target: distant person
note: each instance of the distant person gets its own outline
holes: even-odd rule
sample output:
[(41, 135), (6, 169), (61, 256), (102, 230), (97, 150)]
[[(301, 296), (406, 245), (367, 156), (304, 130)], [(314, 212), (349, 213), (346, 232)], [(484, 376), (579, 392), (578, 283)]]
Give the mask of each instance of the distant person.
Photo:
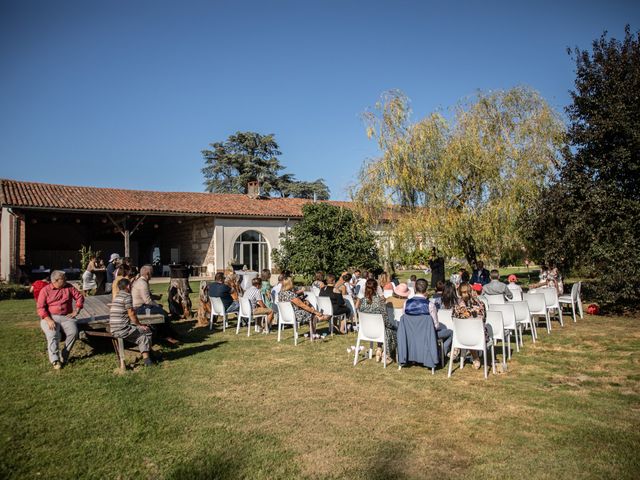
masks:
[(273, 322), (273, 317), (274, 315), (272, 309), (266, 306), (261, 292), (262, 282), (260, 278), (257, 277), (252, 279), (252, 286), (247, 289), (243, 298), (247, 298), (249, 300), (254, 316), (265, 316), (266, 320), (261, 327), (264, 332), (268, 333)]
[(136, 344), (141, 352), (145, 366), (152, 366), (153, 362), (150, 357), (150, 351), (152, 343), (152, 334), (151, 329), (147, 326), (142, 325), (139, 321), (134, 308), (131, 293), (131, 282), (126, 278), (120, 278), (117, 283), (118, 293), (112, 301), (110, 309), (109, 325), (111, 334), (116, 338), (121, 338), (127, 342)]
[(330, 317), (315, 309), (310, 304), (299, 297), (295, 292), (292, 277), (285, 277), (282, 282), (282, 286), (280, 291), (278, 294), (278, 302), (290, 302), (293, 308), (296, 320), (301, 324), (309, 322), (310, 338), (313, 342), (316, 334), (316, 326), (318, 321), (328, 321)]
[(237, 312), (239, 309), (239, 304), (232, 298), (232, 289), (225, 281), (225, 277), (223, 272), (217, 272), (214, 277), (214, 281), (209, 284), (208, 288), (210, 297), (215, 297), (220, 298), (224, 307), (226, 312), (229, 313)]
[[(40, 291), (37, 302), (37, 312), (41, 319), (40, 326), (46, 336), (49, 360), (55, 370), (59, 370), (68, 360), (72, 348), (78, 336), (78, 328), (75, 320), (84, 304), (84, 296), (73, 286), (66, 282), (66, 277), (64, 271), (56, 270), (51, 273), (51, 283), (43, 287)], [(59, 351), (60, 329), (64, 330), (66, 336), (65, 345), (61, 352)]]
[(470, 280), (468, 280), (471, 284), (475, 283), (479, 283), (484, 286), (491, 281), (490, 276), (490, 272), (484, 268), (484, 265), (482, 261), (477, 261), (476, 266), (474, 270)]
[(520, 285), (518, 285), (517, 280), (517, 276), (513, 274), (510, 274), (508, 278), (508, 283), (507, 287), (512, 293), (515, 292), (519, 292), (518, 298), (522, 298), (522, 289)]
[(314, 280), (311, 286), (320, 289), (324, 287), (325, 285), (325, 275), (323, 271), (317, 271), (315, 274)]
[(330, 273), (326, 275), (326, 283), (320, 290), (319, 296), (324, 297), (329, 297), (332, 305), (333, 315), (336, 316), (344, 315), (341, 321), (339, 328), (340, 332), (343, 334), (347, 333), (346, 326), (346, 318), (350, 316), (351, 312), (349, 308), (346, 304), (343, 296), (340, 292), (340, 289), (336, 290), (336, 276)]
[(115, 278), (114, 273), (118, 265), (118, 263), (121, 259), (118, 253), (112, 253), (109, 260), (107, 267), (106, 265), (105, 293), (111, 293), (113, 283)]
[(482, 287), (482, 293), (486, 295), (502, 295), (506, 299), (513, 299), (513, 294), (509, 288), (505, 284), (499, 280), (500, 277), (498, 269), (493, 269), (490, 273), (490, 282), (486, 284)]
[(431, 288), (435, 288), (438, 281), (444, 282), (445, 278), (445, 263), (444, 258), (440, 255), (438, 255), (437, 249), (433, 246), (429, 262), (429, 266), (431, 270)]
[(89, 261), (85, 270), (82, 276), (82, 290), (85, 295), (89, 295), (91, 291), (97, 289), (97, 285), (95, 271), (97, 269), (96, 262), (96, 255), (92, 253), (89, 257)]
[(409, 280), (406, 284), (407, 287), (410, 288), (415, 288), (415, 283), (417, 279), (417, 277), (414, 273), (413, 275), (411, 275)]

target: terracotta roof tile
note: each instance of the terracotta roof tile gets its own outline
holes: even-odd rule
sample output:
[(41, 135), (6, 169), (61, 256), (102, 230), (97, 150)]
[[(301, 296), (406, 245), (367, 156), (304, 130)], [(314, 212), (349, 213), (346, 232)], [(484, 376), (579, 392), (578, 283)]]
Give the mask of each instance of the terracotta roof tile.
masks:
[[(133, 190), (107, 188), (71, 186), (19, 181), (8, 179), (0, 179), (0, 204), (5, 207), (24, 208), (41, 208), (59, 210), (164, 213), (172, 214), (271, 217), (301, 217), (303, 205), (311, 200), (292, 198), (269, 198), (253, 199), (241, 194), (221, 194), (190, 192), (168, 192)], [(329, 201), (329, 203), (347, 208), (351, 207), (351, 202)]]

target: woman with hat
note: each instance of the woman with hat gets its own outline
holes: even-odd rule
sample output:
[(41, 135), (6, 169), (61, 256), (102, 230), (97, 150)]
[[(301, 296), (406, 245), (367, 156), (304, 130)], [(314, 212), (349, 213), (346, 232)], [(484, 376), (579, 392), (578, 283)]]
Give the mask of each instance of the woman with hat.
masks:
[(387, 307), (393, 309), (404, 309), (405, 303), (409, 295), (409, 289), (407, 283), (401, 283), (398, 285), (393, 287), (393, 292), (391, 297), (387, 298)]

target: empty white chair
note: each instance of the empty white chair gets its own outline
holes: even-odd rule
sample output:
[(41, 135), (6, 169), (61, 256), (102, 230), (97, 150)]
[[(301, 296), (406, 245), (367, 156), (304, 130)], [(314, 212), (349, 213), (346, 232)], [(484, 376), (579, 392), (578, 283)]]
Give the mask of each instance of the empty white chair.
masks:
[(444, 325), (449, 329), (453, 331), (454, 327), (454, 325), (452, 319), (452, 311), (451, 309), (447, 309), (441, 308), (438, 312), (438, 321), (439, 323)]
[(524, 301), (527, 302), (532, 320), (536, 320), (534, 319), (541, 316), (545, 318), (547, 332), (551, 334), (551, 326), (549, 317), (548, 312), (546, 308), (546, 304), (544, 294), (540, 293), (528, 293), (523, 294)]
[[(515, 315), (515, 311), (513, 305), (509, 304), (495, 304), (489, 306), (489, 310), (498, 311), (502, 312), (502, 317), (505, 330), (513, 330), (514, 332), (516, 343), (516, 349), (519, 353), (519, 344), (518, 327), (516, 321)], [(509, 359), (511, 358), (510, 349), (509, 351)]]
[(278, 332), (277, 341), (280, 342), (281, 338), (281, 332), (285, 325), (292, 325), (294, 330), (294, 345), (298, 346), (297, 345), (298, 335), (298, 322), (297, 322), (293, 306), (290, 302), (277, 302), (278, 312), (279, 312), (278, 319)]
[(577, 298), (578, 308), (581, 319), (585, 318), (584, 317), (583, 310), (583, 306), (581, 298), (581, 293), (582, 281), (578, 281), (578, 289)]
[(510, 347), (510, 331), (505, 331), (504, 324), (501, 312), (493, 310), (486, 311), (486, 324), (487, 324), (489, 333), (492, 338), (494, 345), (496, 345), (495, 341), (500, 341), (502, 348), (502, 361), (504, 369), (506, 369), (506, 364), (507, 352)]
[(546, 308), (549, 313), (549, 319), (551, 316), (551, 311), (555, 310), (558, 312), (557, 315), (552, 315), (559, 317), (560, 324), (563, 328), (563, 323), (562, 310), (559, 303), (558, 299), (557, 290), (552, 287), (548, 287), (544, 288), (536, 289), (536, 293), (543, 293), (545, 297)]
[(320, 288), (315, 286), (311, 286), (311, 291), (317, 298), (320, 294)]
[(486, 298), (489, 305), (500, 304), (505, 304), (506, 302), (503, 294), (495, 294), (493, 295), (484, 295), (485, 299)]
[(522, 290), (510, 290), (512, 294), (512, 298), (511, 299), (507, 299), (507, 301), (511, 302), (512, 301), (523, 301), (523, 294)]
[(576, 306), (578, 302), (578, 298), (579, 282), (573, 284), (570, 295), (562, 295), (557, 298), (561, 308), (565, 304), (570, 304), (572, 311), (573, 321), (576, 322)]
[(516, 323), (520, 329), (519, 333), (520, 335), (520, 344), (523, 345), (523, 328), (528, 326), (531, 330), (532, 334), (532, 340), (534, 344), (536, 342), (537, 334), (535, 324), (532, 319), (529, 309), (528, 303), (525, 301), (513, 301), (508, 303), (514, 307)]
[[(483, 352), (484, 368), (484, 374), (485, 380), (488, 376), (487, 361), (487, 349), (490, 348), (492, 357), (492, 369), (495, 374), (495, 355), (494, 346), (492, 341), (486, 342), (484, 327), (482, 318), (471, 318), (463, 319), (453, 318), (454, 329), (452, 349), (457, 348), (463, 350), (475, 350)], [(453, 354), (449, 362), (448, 377), (450, 377), (452, 372)], [(464, 359), (464, 354), (460, 355), (460, 368), (463, 369)]]
[(386, 347), (384, 322), (382, 314), (375, 314), (360, 312), (360, 324), (359, 326), (354, 359), (354, 366), (357, 364), (360, 348), (361, 341), (370, 341), (369, 358), (372, 358), (373, 346), (373, 342), (379, 342), (383, 344), (383, 356), (384, 368), (386, 368), (386, 364), (387, 352)]
[[(247, 326), (247, 336), (250, 336), (250, 330), (251, 324), (254, 320), (253, 309), (249, 300), (249, 299), (243, 297), (239, 297), (239, 309), (237, 326), (236, 330), (236, 334), (238, 334), (240, 329), (241, 319), (246, 318), (248, 323)], [(265, 314), (261, 314), (255, 318), (265, 318), (268, 316)], [(257, 321), (255, 321), (255, 325), (257, 325)]]
[(224, 307), (224, 305), (220, 297), (211, 297), (210, 295), (211, 312), (209, 325), (211, 331), (213, 328), (213, 322), (214, 316), (223, 316), (223, 331), (225, 331), (227, 326), (228, 318), (227, 313)]

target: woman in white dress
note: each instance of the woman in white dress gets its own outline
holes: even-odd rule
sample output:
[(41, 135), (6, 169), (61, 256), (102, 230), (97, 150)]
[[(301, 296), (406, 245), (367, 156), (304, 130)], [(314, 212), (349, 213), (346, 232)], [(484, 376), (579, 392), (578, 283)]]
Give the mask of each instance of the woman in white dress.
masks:
[(96, 268), (96, 255), (91, 255), (86, 269), (82, 276), (82, 289), (85, 295), (88, 295), (90, 291), (97, 288), (96, 277), (94, 272)]

